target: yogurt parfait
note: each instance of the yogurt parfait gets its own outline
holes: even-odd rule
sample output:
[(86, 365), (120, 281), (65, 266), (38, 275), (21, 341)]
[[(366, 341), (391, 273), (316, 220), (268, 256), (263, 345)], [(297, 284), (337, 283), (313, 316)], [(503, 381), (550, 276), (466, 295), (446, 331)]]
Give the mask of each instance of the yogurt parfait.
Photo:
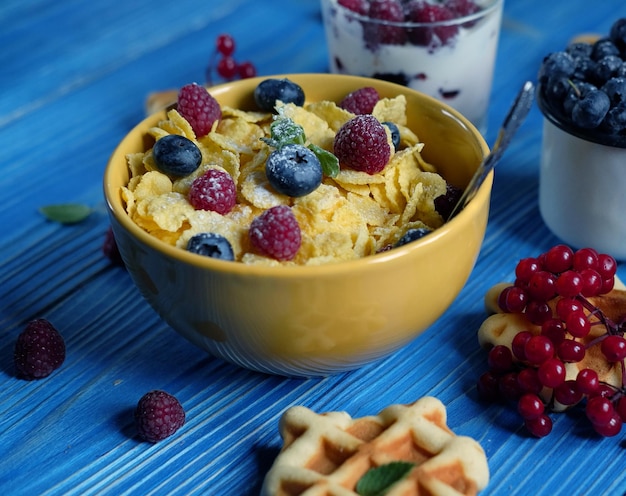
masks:
[(407, 0), (321, 0), (329, 54), (329, 63), (331, 72), (365, 76), (388, 80), (402, 84), (441, 100), (458, 110), (482, 132), (486, 130), (486, 116), (490, 95), (501, 22), (503, 1), (499, 0)]

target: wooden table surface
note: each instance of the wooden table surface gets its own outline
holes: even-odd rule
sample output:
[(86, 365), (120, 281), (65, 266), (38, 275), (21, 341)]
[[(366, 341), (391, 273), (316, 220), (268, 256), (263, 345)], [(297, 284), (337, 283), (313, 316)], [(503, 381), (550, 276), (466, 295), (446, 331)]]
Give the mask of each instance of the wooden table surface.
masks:
[[(388, 358), (359, 370), (325, 378), (297, 379), (268, 376), (237, 368), (196, 349), (161, 321), (142, 298), (124, 269), (110, 264), (101, 249), (108, 223), (102, 192), (102, 174), (110, 153), (128, 130), (144, 116), (144, 100), (150, 92), (202, 81), (218, 33), (229, 33), (237, 40), (236, 57), (254, 62), (260, 75), (327, 71), (327, 54), (318, 0), (260, 2), (251, 0), (107, 1), (6, 0), (0, 4), (0, 186), (2, 235), (0, 248), (0, 492), (9, 495), (76, 494), (174, 494), (257, 495), (262, 480), (280, 446), (277, 424), (281, 413), (290, 405), (304, 405), (317, 411), (344, 410), (354, 416), (373, 415), (388, 404), (410, 402), (424, 395), (435, 395), (447, 405), (451, 429), (479, 440), (488, 456), (492, 480), (483, 494), (558, 495), (622, 495), (626, 490), (625, 434), (603, 440), (593, 434), (581, 414), (554, 414), (554, 430), (546, 439), (528, 437), (512, 407), (479, 403), (474, 382), (486, 366), (486, 355), (477, 345), (476, 330), (484, 318), (483, 295), (496, 282), (511, 280), (516, 260), (539, 253), (559, 242), (545, 227), (538, 212), (537, 193), (542, 116), (534, 107), (496, 171), (489, 224), (482, 250), (470, 280), (450, 309), (422, 336)], [(493, 143), (497, 127), (523, 80), (534, 79), (543, 56), (562, 47), (577, 33), (606, 33), (615, 19), (626, 14), (624, 0), (549, 2), (542, 0), (506, 1), (486, 141)], [(64, 335), (68, 350), (65, 364), (45, 380), (29, 382), (16, 378), (12, 360), (15, 338), (29, 319), (48, 318)], [(154, 445), (136, 439), (131, 412), (142, 394), (156, 388), (168, 390), (184, 404), (188, 422), (175, 436)], [(37, 211), (41, 206), (69, 202), (87, 204), (95, 210), (84, 222), (70, 226), (48, 221)]]

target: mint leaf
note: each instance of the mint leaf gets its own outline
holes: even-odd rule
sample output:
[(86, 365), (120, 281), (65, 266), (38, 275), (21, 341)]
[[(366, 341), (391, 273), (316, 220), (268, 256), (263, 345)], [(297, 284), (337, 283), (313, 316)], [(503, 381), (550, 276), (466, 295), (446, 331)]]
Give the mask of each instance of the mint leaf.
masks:
[(340, 170), (339, 162), (337, 157), (330, 152), (312, 143), (308, 147), (317, 157), (320, 162), (322, 169), (323, 175), (330, 177), (336, 177)]
[(399, 462), (393, 462), (371, 469), (365, 473), (357, 483), (356, 488), (356, 492), (361, 496), (383, 496), (393, 484), (405, 477), (412, 469), (415, 465), (415, 463), (398, 461)]
[(284, 117), (278, 117), (270, 126), (270, 138), (262, 138), (267, 144), (275, 148), (279, 149), (288, 144), (298, 144), (303, 145), (305, 142), (305, 136), (304, 129), (299, 125), (295, 123), (292, 119)]
[(91, 207), (82, 204), (74, 203), (68, 203), (66, 204), (59, 204), (44, 206), (39, 208), (39, 212), (45, 216), (49, 220), (65, 224), (72, 224), (80, 222), (89, 216), (92, 211)]

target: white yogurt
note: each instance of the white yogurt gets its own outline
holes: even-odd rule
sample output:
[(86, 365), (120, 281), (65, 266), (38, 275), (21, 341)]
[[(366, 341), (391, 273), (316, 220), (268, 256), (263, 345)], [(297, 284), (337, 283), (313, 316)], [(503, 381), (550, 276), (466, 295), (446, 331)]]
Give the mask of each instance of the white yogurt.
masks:
[(502, 15), (502, 0), (489, 0), (483, 3), (483, 9), (476, 20), (468, 27), (461, 25), (458, 33), (448, 44), (432, 48), (406, 43), (402, 45), (381, 44), (373, 48), (366, 46), (363, 27), (364, 18), (357, 19), (355, 14), (337, 4), (337, 0), (322, 0), (322, 11), (325, 22), (331, 72), (373, 77), (381, 74), (397, 76), (397, 79), (386, 76), (382, 79), (392, 79), (445, 102), (463, 114), (484, 134), (486, 127), (486, 121)]

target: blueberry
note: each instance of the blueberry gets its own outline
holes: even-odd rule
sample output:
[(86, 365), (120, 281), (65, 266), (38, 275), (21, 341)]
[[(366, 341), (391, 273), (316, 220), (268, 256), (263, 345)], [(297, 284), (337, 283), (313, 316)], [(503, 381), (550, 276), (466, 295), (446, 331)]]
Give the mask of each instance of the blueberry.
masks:
[(315, 190), (321, 183), (323, 174), (320, 162), (316, 155), (303, 145), (290, 144), (273, 151), (269, 156), (266, 162), (266, 175), (270, 185), (278, 192), (293, 197), (303, 196)]
[(422, 238), (432, 232), (432, 230), (428, 228), (423, 227), (421, 228), (416, 228), (408, 229), (400, 239), (395, 243), (394, 247), (399, 247)]
[(572, 81), (569, 89), (563, 101), (563, 108), (566, 114), (570, 116), (575, 105), (590, 92), (598, 91), (598, 88), (593, 84), (583, 81)]
[(569, 54), (576, 59), (582, 58), (585, 59), (590, 58), (592, 50), (592, 45), (588, 43), (580, 42), (576, 42), (569, 44), (565, 50)]
[(562, 102), (565, 98), (571, 89), (570, 79), (561, 77), (557, 77), (555, 78), (549, 78), (544, 85), (543, 90), (545, 97), (551, 102)]
[(400, 146), (400, 132), (398, 128), (394, 123), (386, 121), (381, 123), (388, 128), (391, 134), (392, 141), (394, 146), (394, 148), (397, 152)]
[(619, 56), (613, 55), (608, 55), (597, 61), (597, 62), (593, 71), (592, 76), (596, 83), (600, 85), (607, 81), (617, 73), (623, 64), (622, 60)]
[(574, 57), (565, 51), (560, 51), (551, 53), (545, 57), (540, 68), (538, 79), (542, 84), (550, 78), (559, 77), (569, 77), (575, 72), (576, 64)]
[(288, 79), (267, 79), (261, 82), (255, 89), (254, 94), (254, 98), (257, 105), (262, 111), (273, 112), (277, 99), (284, 103), (292, 103), (301, 107), (304, 103), (305, 97), (303, 89), (297, 84)]
[(576, 79), (587, 80), (593, 78), (594, 73), (596, 69), (597, 62), (596, 62), (590, 58), (580, 57), (575, 59), (575, 68), (574, 72), (571, 77)]
[(601, 38), (593, 44), (592, 48), (591, 57), (593, 60), (598, 61), (607, 56), (619, 56), (620, 52), (616, 45), (608, 38)]
[(616, 20), (611, 27), (609, 37), (614, 44), (623, 52), (626, 51), (626, 18), (621, 18)]
[(152, 152), (153, 157), (156, 167), (163, 173), (173, 176), (182, 177), (188, 175), (197, 169), (200, 165), (202, 160), (202, 156), (201, 152), (194, 142), (180, 135), (171, 134), (158, 139), (153, 147)]
[(589, 129), (598, 127), (602, 122), (610, 107), (610, 100), (606, 93), (600, 90), (596, 90), (588, 93), (580, 100), (575, 104), (572, 110), (572, 122), (578, 127)]
[(613, 107), (618, 104), (626, 101), (626, 78), (622, 77), (615, 77), (610, 79), (603, 85), (601, 89), (606, 93), (610, 100)]
[(603, 129), (609, 133), (614, 134), (623, 133), (626, 129), (626, 102), (622, 102), (611, 108), (607, 113), (602, 124)]
[(215, 233), (199, 233), (190, 238), (188, 242), (187, 249), (190, 252), (222, 260), (230, 261), (234, 261), (234, 253), (230, 242), (224, 237)]

